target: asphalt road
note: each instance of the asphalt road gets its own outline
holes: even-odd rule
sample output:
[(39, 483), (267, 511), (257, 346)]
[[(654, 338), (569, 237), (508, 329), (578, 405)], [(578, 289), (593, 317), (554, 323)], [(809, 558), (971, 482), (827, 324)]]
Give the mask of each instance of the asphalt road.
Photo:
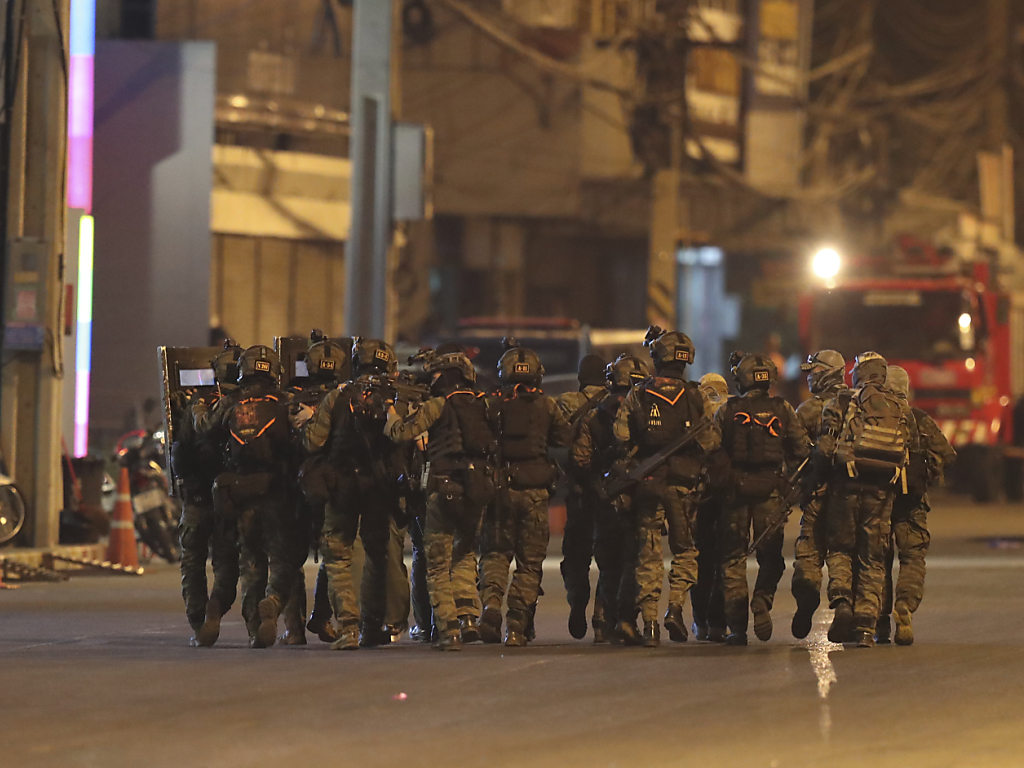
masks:
[(305, 647), (248, 650), (237, 611), (230, 614), (216, 649), (189, 649), (175, 570), (160, 566), (144, 577), (82, 577), (59, 585), (35, 584), (0, 593), (0, 768), (119, 766), (163, 768), (290, 766), (545, 766), (713, 766), (717, 768), (854, 767), (983, 767), (1024, 765), (1024, 526), (1024, 507), (976, 508), (945, 501), (932, 513), (933, 543), (926, 598), (915, 622), (917, 644), (860, 650), (829, 645), (823, 636), (829, 616), (821, 611), (809, 641), (795, 642), (786, 631), (794, 608), (786, 577), (775, 611), (776, 634), (769, 643), (734, 649), (694, 643), (664, 645), (659, 649), (595, 647), (567, 636), (566, 609), (555, 558), (549, 558), (535, 644), (523, 650), (476, 645), (458, 654), (443, 654), (405, 640), (385, 649), (335, 654), (317, 642)]

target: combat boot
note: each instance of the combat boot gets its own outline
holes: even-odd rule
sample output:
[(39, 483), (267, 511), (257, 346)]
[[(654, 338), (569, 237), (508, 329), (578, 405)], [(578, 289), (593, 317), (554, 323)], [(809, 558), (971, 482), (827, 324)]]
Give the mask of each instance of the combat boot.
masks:
[(581, 639), (585, 637), (587, 632), (587, 624), (586, 611), (587, 605), (578, 598), (569, 601), (570, 609), (568, 620), (568, 629), (571, 636), (575, 639)]
[(724, 643), (727, 635), (727, 629), (723, 627), (710, 626), (708, 630), (708, 636), (707, 638), (709, 642), (718, 643)]
[(259, 602), (258, 609), (260, 623), (256, 633), (256, 642), (252, 647), (265, 648), (275, 645), (277, 637), (277, 622), (281, 609), (280, 599), (272, 594)]
[(755, 636), (763, 642), (767, 642), (771, 638), (773, 631), (773, 624), (770, 611), (770, 607), (767, 598), (762, 595), (755, 595), (751, 602), (751, 609), (753, 616), (753, 623)]
[(480, 632), (480, 637), (483, 642), (489, 644), (495, 644), (501, 642), (502, 615), (499, 607), (485, 606), (482, 613), (479, 626)]
[(462, 641), (460, 635), (460, 625), (457, 619), (449, 622), (444, 632), (442, 632), (439, 640), (435, 647), (441, 651), (462, 651)]
[(912, 613), (906, 603), (902, 602), (897, 602), (894, 609), (894, 613), (896, 621), (895, 641), (897, 645), (906, 646), (912, 645), (914, 641), (914, 635), (912, 623)]
[(814, 614), (820, 603), (820, 591), (809, 588), (795, 587), (793, 591), (797, 604), (797, 610), (792, 619), (791, 630), (794, 638), (803, 639), (807, 637), (812, 627)]
[(669, 605), (664, 618), (665, 627), (668, 632), (670, 639), (674, 642), (687, 642), (688, 636), (682, 612), (682, 606), (677, 604)]
[(358, 650), (360, 646), (359, 639), (359, 634), (355, 626), (350, 627), (343, 627), (335, 640), (330, 645), (330, 650), (353, 651)]
[(460, 631), (460, 638), (462, 643), (467, 644), (481, 641), (481, 636), (479, 622), (475, 616), (469, 615), (459, 617)]
[(696, 641), (708, 641), (709, 630), (706, 625), (700, 625), (696, 621), (691, 624), (691, 630)]
[(512, 647), (522, 647), (526, 646), (529, 640), (526, 630), (526, 626), (529, 619), (529, 613), (513, 610), (509, 610), (506, 619), (506, 630), (504, 642), (505, 646)]
[(390, 634), (386, 632), (383, 626), (378, 624), (368, 622), (364, 622), (360, 627), (359, 640), (360, 647), (367, 648), (371, 648), (378, 647), (389, 644), (391, 640)]
[(875, 643), (873, 633), (869, 630), (859, 630), (855, 632), (853, 639), (857, 648), (869, 648), (874, 647)]
[(889, 644), (891, 639), (891, 619), (889, 615), (881, 615), (876, 623), (875, 632), (875, 640), (876, 644)]
[(419, 643), (430, 643), (430, 631), (420, 627), (419, 625), (414, 625), (409, 632), (409, 637), (411, 641)]
[(531, 642), (536, 639), (536, 635), (535, 618), (537, 605), (535, 602), (527, 612), (526, 622), (524, 632), (527, 641)]
[(616, 634), (626, 646), (638, 646), (642, 644), (643, 640), (638, 630), (634, 619), (633, 621), (623, 621), (619, 622), (616, 628)]
[(324, 620), (319, 620), (318, 617), (311, 616), (306, 626), (307, 630), (318, 637), (319, 640), (326, 643), (333, 643), (338, 637), (338, 633), (332, 621), (328, 618)]
[(840, 600), (834, 607), (834, 617), (828, 632), (828, 641), (841, 644), (849, 641), (853, 628), (853, 612), (850, 603), (844, 600)]
[(724, 639), (724, 645), (729, 646), (740, 647), (749, 645), (748, 644), (747, 634), (735, 632), (727, 635)]
[(643, 643), (644, 647), (656, 647), (660, 646), (660, 624), (655, 620), (649, 621), (645, 620), (643, 634)]
[(193, 639), (194, 645), (204, 647), (212, 647), (216, 642), (219, 636), (222, 614), (222, 610), (219, 602), (215, 597), (211, 597), (207, 603), (205, 620), (198, 630), (197, 630)]
[(606, 622), (595, 620), (592, 625), (593, 633), (593, 640), (594, 644), (604, 644), (608, 643), (609, 633), (606, 626)]

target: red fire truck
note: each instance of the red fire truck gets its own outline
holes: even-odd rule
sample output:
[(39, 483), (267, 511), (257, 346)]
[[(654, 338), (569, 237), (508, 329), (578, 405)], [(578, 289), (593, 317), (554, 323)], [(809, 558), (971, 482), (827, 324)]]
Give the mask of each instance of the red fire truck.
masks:
[(1011, 500), (1021, 500), (1021, 447), (1024, 429), (1013, 429), (1016, 400), (1024, 383), (1021, 346), (1024, 341), (1024, 315), (1012, 291), (997, 286), (986, 263), (959, 264), (953, 255), (944, 258), (928, 246), (901, 249), (901, 259), (850, 266), (848, 275), (828, 281), (802, 296), (799, 317), (801, 337), (807, 350), (830, 348), (840, 351), (850, 363), (858, 352), (874, 350), (908, 371), (914, 391), (914, 404), (931, 414), (960, 455), (951, 479), (955, 489), (969, 491), (977, 501), (994, 501), (1003, 487)]

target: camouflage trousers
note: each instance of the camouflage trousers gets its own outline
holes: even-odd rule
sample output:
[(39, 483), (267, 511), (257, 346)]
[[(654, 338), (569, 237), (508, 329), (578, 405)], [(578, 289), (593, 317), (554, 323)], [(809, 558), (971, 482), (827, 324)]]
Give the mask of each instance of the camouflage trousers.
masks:
[(690, 591), (693, 620), (699, 626), (725, 629), (726, 623), (723, 585), (721, 575), (723, 525), (722, 520), (722, 501), (716, 494), (701, 499), (697, 508), (697, 516), (696, 541), (698, 549), (698, 567), (697, 580)]
[(830, 489), (826, 507), (828, 594), (830, 605), (834, 608), (841, 600), (853, 605), (856, 631), (873, 631), (880, 611), (885, 579), (885, 559), (888, 546), (894, 491), (893, 486), (881, 486), (843, 480)]
[[(239, 557), (237, 531), (221, 523), (214, 513), (212, 499), (190, 494), (184, 504), (178, 528), (182, 551), (180, 565), (182, 592), (187, 618), (193, 630), (198, 630), (204, 622), (208, 597), (216, 598), (222, 613), (226, 613), (235, 601), (239, 576)], [(213, 582), (208, 595), (207, 572), (208, 557), (212, 562)]]
[(634, 511), (637, 521), (637, 552), (636, 579), (638, 588), (637, 605), (644, 621), (656, 621), (664, 576), (662, 532), (667, 522), (669, 547), (672, 555), (669, 577), (669, 604), (683, 606), (690, 587), (697, 581), (696, 512), (696, 498), (692, 489), (682, 486), (658, 486), (644, 485), (639, 491), (634, 503)]
[[(390, 524), (394, 511), (390, 504), (377, 493), (372, 483), (364, 483), (360, 477), (339, 478), (338, 492), (333, 500), (327, 504), (321, 542), (321, 550), (328, 581), (328, 592), (333, 610), (343, 631), (354, 631), (361, 624), (374, 627), (382, 627), (385, 620), (387, 591), (388, 551), (390, 539)], [(352, 570), (353, 552), (357, 535), (361, 541), (365, 554), (365, 563), (360, 586), (360, 601), (356, 599)]]
[(794, 546), (794, 571), (792, 583), (792, 593), (799, 600), (805, 595), (818, 595), (821, 589), (823, 568), (827, 549), (826, 536), (826, 515), (822, 512), (826, 499), (826, 491), (821, 489), (801, 507), (800, 532)]
[(636, 537), (637, 527), (627, 512), (622, 512), (608, 501), (597, 502), (594, 508), (594, 555), (599, 571), (594, 618), (594, 627), (602, 620), (610, 627), (621, 621), (635, 622), (637, 605), (636, 560), (638, 550)]
[[(881, 614), (886, 616), (892, 612), (894, 601), (905, 603), (913, 613), (917, 611), (923, 597), (926, 568), (925, 559), (930, 543), (930, 535), (927, 525), (927, 514), (930, 509), (926, 498), (901, 496), (894, 501), (891, 522), (891, 535), (885, 561), (885, 586)], [(894, 588), (892, 574), (896, 551), (900, 564), (899, 575)]]
[(242, 614), (251, 638), (255, 633), (261, 621), (258, 609), (259, 604), (264, 597), (273, 598), (283, 607), (290, 593), (294, 579), (294, 567), (296, 526), (293, 513), (282, 485), (275, 475), (256, 473), (250, 475), (233, 475), (232, 491), (234, 507), (237, 514), (240, 546), (240, 558)]
[[(507, 602), (509, 613), (524, 622), (539, 595), (545, 557), (550, 536), (548, 514), (549, 493), (546, 488), (521, 490), (503, 489), (498, 491), (498, 499), (487, 512), (482, 530), (480, 570), (481, 599), (484, 607), (500, 608), (508, 586)], [(509, 587), (509, 570), (514, 557), (516, 565)]]
[(466, 500), (463, 485), (447, 476), (432, 477), (432, 488), (427, 501), (424, 541), (426, 557), (426, 577), (432, 611), (439, 633), (458, 631), (460, 618), (480, 615), (481, 607), (476, 585), (478, 540), (484, 513), (483, 508), (471, 504)]
[[(773, 494), (766, 499), (737, 498), (726, 501), (723, 518), (723, 547), (722, 576), (725, 613), (729, 629), (736, 634), (745, 634), (748, 625), (749, 611), (747, 572), (747, 551), (751, 542), (751, 530), (755, 539), (766, 530), (771, 516), (778, 508), (778, 494)], [(763, 598), (772, 607), (777, 588), (786, 567), (783, 554), (784, 532), (781, 527), (762, 541), (755, 553), (759, 568), (754, 587), (753, 598)]]
[[(602, 502), (593, 494), (575, 485), (570, 489), (566, 502), (566, 521), (562, 544), (562, 561), (559, 567), (570, 606), (580, 603), (584, 608), (589, 604), (591, 594), (590, 567), (595, 554), (595, 509)], [(593, 619), (593, 627), (603, 625), (604, 606), (599, 594), (595, 600)], [(598, 586), (599, 593), (601, 588), (599, 579)]]

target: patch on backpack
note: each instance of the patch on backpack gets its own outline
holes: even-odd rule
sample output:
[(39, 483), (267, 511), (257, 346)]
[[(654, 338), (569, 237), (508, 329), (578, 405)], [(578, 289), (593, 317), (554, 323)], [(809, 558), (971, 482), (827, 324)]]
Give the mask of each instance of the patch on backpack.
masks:
[(662, 426), (661, 414), (657, 404), (652, 404), (652, 406), (649, 414), (648, 423), (649, 427), (658, 427)]

